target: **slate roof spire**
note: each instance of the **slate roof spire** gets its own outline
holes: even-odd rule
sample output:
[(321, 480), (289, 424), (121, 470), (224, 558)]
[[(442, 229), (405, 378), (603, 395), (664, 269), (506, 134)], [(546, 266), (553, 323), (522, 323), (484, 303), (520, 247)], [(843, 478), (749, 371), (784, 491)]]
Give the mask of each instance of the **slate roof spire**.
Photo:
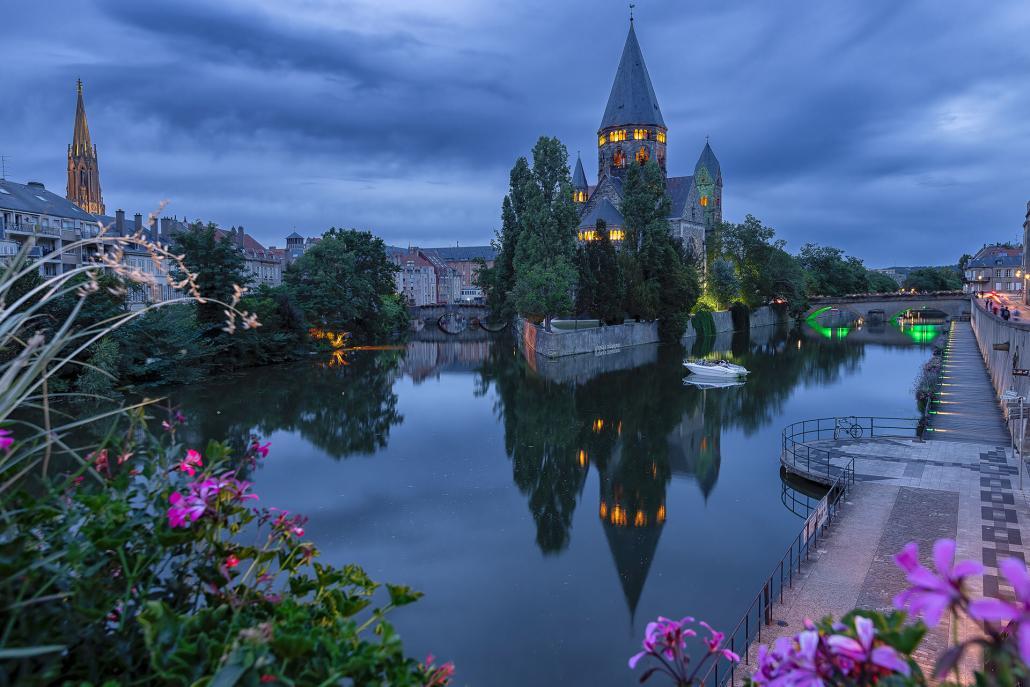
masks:
[(603, 118), (599, 130), (625, 125), (656, 125), (664, 128), (665, 125), (634, 29), (634, 23), (631, 19), (628, 35)]
[(93, 150), (83, 100), (83, 85), (80, 78), (77, 82), (77, 102), (72, 147), (72, 151), (73, 155), (92, 155)]
[(720, 164), (711, 147), (706, 135), (706, 143), (703, 149), (695, 167), (695, 175), (701, 167), (706, 168), (712, 180), (715, 181), (721, 177), (721, 171)]
[(573, 186), (576, 190), (586, 190), (588, 186), (583, 165), (580, 156), (577, 154), (577, 161), (572, 180)]

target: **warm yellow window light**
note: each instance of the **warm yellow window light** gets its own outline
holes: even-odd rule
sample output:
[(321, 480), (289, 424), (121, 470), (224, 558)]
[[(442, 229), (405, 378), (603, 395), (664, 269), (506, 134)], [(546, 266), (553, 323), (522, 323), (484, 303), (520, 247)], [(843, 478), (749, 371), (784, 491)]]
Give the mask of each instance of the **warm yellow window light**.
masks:
[(598, 145), (601, 146), (605, 145), (607, 141), (607, 137), (604, 135), (600, 135), (599, 138)]
[[(609, 239), (612, 241), (620, 241), (625, 239), (625, 231), (618, 229), (614, 229), (609, 231)], [(620, 430), (621, 428), (621, 422), (620, 424)]]
[(666, 518), (666, 508), (664, 504), (663, 504), (658, 507), (656, 518), (656, 521), (660, 524), (664, 522)]
[(643, 511), (638, 509), (636, 512), (633, 523), (635, 527), (641, 527), (646, 525), (647, 520), (645, 515)]
[(703, 207), (707, 207), (708, 203), (708, 197), (706, 196), (702, 196), (700, 200), (700, 205)]
[(597, 239), (597, 232), (594, 230), (589, 230), (587, 231), (582, 231), (578, 232), (578, 237), (580, 241), (593, 241)]
[(580, 468), (586, 467), (588, 458), (586, 451), (581, 449), (578, 453), (578, 463)]
[(647, 148), (640, 148), (636, 154), (636, 161), (640, 164), (646, 163), (649, 158), (649, 153)]
[(634, 129), (633, 135), (635, 140), (643, 140), (647, 139), (648, 135), (648, 131), (645, 129)]
[(602, 500), (600, 504), (599, 513), (601, 518), (603, 519), (607, 517), (608, 509), (606, 502)]
[(587, 198), (587, 195), (585, 191), (573, 191), (573, 198), (574, 202), (581, 203), (586, 202)]
[(659, 131), (657, 134), (657, 141), (660, 143), (666, 143), (666, 134), (663, 132)]

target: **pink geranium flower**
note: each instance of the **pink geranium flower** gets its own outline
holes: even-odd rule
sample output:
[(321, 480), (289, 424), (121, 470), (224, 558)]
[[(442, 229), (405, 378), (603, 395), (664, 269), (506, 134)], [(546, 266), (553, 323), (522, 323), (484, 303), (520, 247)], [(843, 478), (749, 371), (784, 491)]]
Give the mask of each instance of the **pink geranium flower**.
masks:
[(203, 467), (202, 455), (197, 451), (190, 448), (187, 452), (186, 457), (178, 464), (181, 471), (186, 472), (189, 476), (193, 476), (197, 473), (195, 466)]
[(169, 526), (173, 528), (184, 527), (200, 518), (206, 511), (207, 503), (204, 498), (195, 493), (184, 495), (178, 492), (173, 492), (169, 497), (170, 507), (167, 512)]
[(0, 429), (0, 450), (7, 452), (9, 452), (14, 442), (13, 434), (10, 430)]
[(912, 586), (895, 597), (894, 604), (897, 609), (903, 610), (907, 607), (914, 615), (922, 616), (929, 626), (937, 625), (945, 611), (952, 610), (963, 600), (962, 585), (965, 578), (983, 573), (983, 567), (980, 563), (970, 560), (954, 563), (956, 541), (949, 539), (939, 539), (934, 545), (933, 556), (936, 573), (918, 563), (918, 545), (911, 541), (895, 557), (896, 564), (907, 573), (907, 580)]
[(267, 442), (262, 445), (258, 441), (254, 441), (251, 447), (253, 451), (257, 454), (259, 454), (263, 457), (267, 457), (269, 453), (271, 442)]
[(999, 569), (1012, 586), (1016, 597), (1015, 601), (987, 598), (971, 601), (969, 611), (975, 619), (986, 622), (1017, 622), (1016, 636), (1020, 655), (1024, 663), (1030, 664), (1030, 576), (1024, 563), (1016, 558), (1006, 558), (999, 563)]
[(846, 658), (859, 664), (869, 664), (893, 673), (899, 673), (906, 676), (910, 675), (910, 668), (907, 662), (891, 647), (884, 645), (874, 647), (875, 630), (872, 620), (858, 615), (855, 619), (857, 639), (841, 635), (830, 636), (826, 641), (832, 653)]

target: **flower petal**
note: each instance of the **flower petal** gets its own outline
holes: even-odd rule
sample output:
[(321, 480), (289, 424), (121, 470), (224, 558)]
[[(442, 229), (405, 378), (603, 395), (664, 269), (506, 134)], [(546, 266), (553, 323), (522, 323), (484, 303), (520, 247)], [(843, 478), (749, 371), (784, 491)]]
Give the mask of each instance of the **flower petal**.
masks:
[(897, 565), (906, 572), (911, 572), (918, 567), (918, 545), (915, 541), (907, 543), (904, 548), (895, 555), (894, 559)]
[(873, 622), (868, 618), (861, 616), (856, 616), (855, 620), (856, 632), (862, 648), (867, 651), (871, 648), (875, 634)]
[(950, 575), (954, 560), (956, 545), (955, 540), (943, 538), (936, 541), (933, 548), (933, 557), (937, 572), (943, 575)]
[(970, 601), (969, 610), (970, 614), (974, 619), (982, 621), (992, 622), (1013, 620), (1020, 616), (1020, 611), (1009, 603), (1000, 599), (986, 598)]
[(910, 666), (893, 648), (886, 646), (881, 646), (873, 649), (871, 656), (872, 662), (881, 667), (906, 676), (910, 676)]
[(643, 651), (634, 655), (630, 658), (628, 662), (628, 666), (630, 669), (634, 669), (638, 663), (648, 653)]
[(1025, 564), (1018, 559), (1009, 557), (1002, 560), (999, 564), (999, 569), (1012, 585), (1016, 594), (1017, 598), (1024, 602), (1030, 602), (1030, 574), (1028, 574)]

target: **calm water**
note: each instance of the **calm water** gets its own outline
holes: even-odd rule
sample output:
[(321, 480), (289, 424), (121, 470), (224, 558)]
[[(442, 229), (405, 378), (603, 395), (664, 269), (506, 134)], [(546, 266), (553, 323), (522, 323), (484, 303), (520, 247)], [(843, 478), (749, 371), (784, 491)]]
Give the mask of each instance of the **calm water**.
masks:
[(254, 476), (261, 502), (310, 515), (308, 531), (329, 563), (361, 563), (376, 579), (410, 584), (426, 593), (425, 599), (392, 615), (411, 654), (431, 652), (458, 665), (458, 685), (635, 685), (626, 664), (647, 621), (657, 615), (696, 615), (729, 630), (799, 529), (802, 520), (782, 505), (778, 457), (780, 429), (793, 420), (838, 414), (915, 415), (912, 384), (934, 331), (902, 332), (888, 325), (876, 331), (838, 329), (764, 331), (698, 344), (692, 354), (720, 352), (753, 370), (746, 386), (704, 391), (683, 384), (682, 351), (675, 347), (645, 347), (613, 355), (551, 362), (525, 360), (507, 340), (409, 344), (399, 350), (349, 352), (345, 358), (253, 370), (225, 382), (172, 393), (189, 417), (194, 439), (229, 437), (241, 442), (252, 432), (271, 438), (273, 452)]

